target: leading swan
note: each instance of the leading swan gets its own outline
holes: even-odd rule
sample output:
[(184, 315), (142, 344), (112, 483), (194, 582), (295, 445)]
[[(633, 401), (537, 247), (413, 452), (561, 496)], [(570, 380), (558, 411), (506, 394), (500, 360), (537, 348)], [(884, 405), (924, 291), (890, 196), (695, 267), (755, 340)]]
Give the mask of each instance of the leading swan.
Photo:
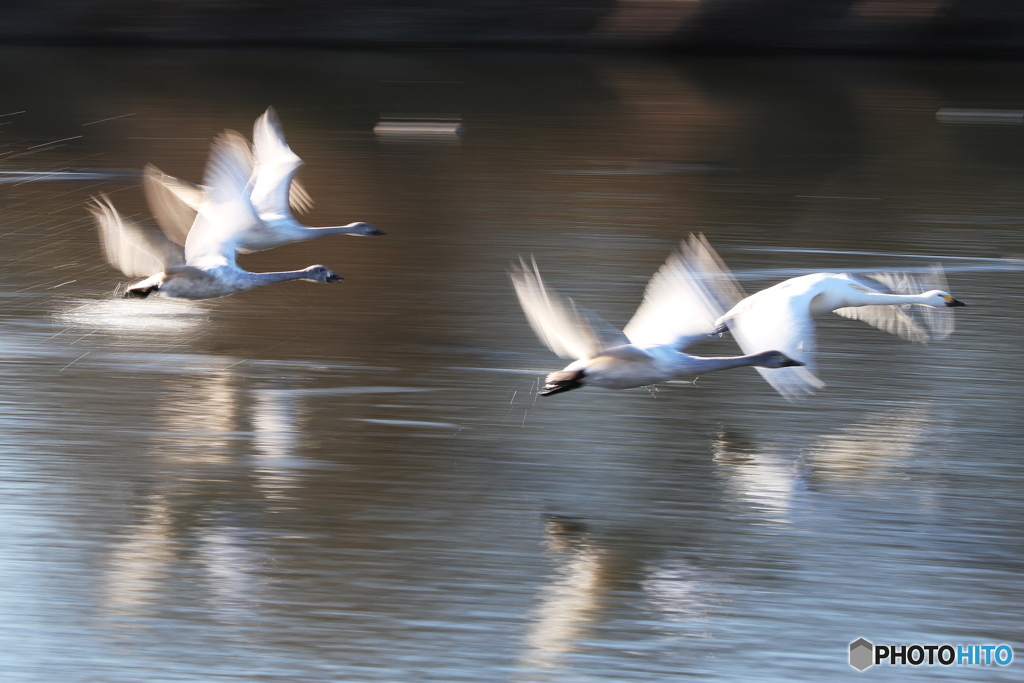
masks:
[[(383, 235), (382, 231), (365, 222), (356, 222), (341, 226), (311, 227), (299, 223), (292, 214), (291, 205), (305, 211), (313, 204), (309, 195), (293, 178), (304, 162), (287, 145), (280, 122), (273, 108), (269, 107), (254, 123), (252, 149), (242, 134), (227, 130), (221, 137), (225, 144), (234, 146), (236, 158), (245, 165), (250, 177), (251, 200), (256, 210), (256, 220), (235, 235), (236, 250), (244, 254), (329, 235), (342, 234), (358, 236)], [(151, 210), (163, 230), (179, 243), (183, 243), (202, 198), (204, 188), (165, 174), (150, 163), (144, 171), (143, 184)]]
[[(744, 352), (753, 353), (766, 349), (779, 349), (791, 357), (803, 361), (800, 366), (777, 372), (759, 372), (785, 398), (792, 400), (812, 394), (826, 385), (817, 377), (814, 363), (815, 333), (813, 318), (832, 312), (848, 318), (860, 320), (882, 330), (911, 341), (923, 343), (947, 337), (954, 329), (953, 308), (967, 305), (949, 294), (942, 268), (936, 264), (929, 272), (922, 275), (894, 272), (861, 275), (845, 273), (817, 273), (791, 278), (740, 300), (715, 322), (716, 332), (730, 331)], [(716, 282), (734, 292), (738, 286), (719, 260), (716, 270), (706, 269), (701, 274), (705, 279)]]
[(586, 386), (621, 389), (643, 386), (735, 367), (785, 368), (804, 364), (774, 349), (736, 357), (699, 357), (681, 353), (681, 349), (714, 331), (716, 319), (724, 309), (719, 299), (726, 286), (719, 281), (713, 290), (701, 275), (719, 270), (716, 255), (703, 238), (691, 236), (678, 253), (673, 253), (651, 279), (646, 289), (643, 302), (622, 332), (561, 298), (544, 284), (536, 264), (514, 266), (510, 274), (521, 306), (537, 336), (556, 354), (575, 361), (562, 370), (549, 374), (540, 395), (547, 396)]

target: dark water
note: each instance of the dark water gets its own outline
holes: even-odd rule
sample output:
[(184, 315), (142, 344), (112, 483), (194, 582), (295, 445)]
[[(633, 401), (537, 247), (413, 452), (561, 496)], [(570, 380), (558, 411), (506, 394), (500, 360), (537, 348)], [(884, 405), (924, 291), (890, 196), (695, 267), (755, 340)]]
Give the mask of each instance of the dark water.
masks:
[[(1024, 426), (1021, 415), (1024, 224), (1024, 125), (938, 123), (939, 109), (1024, 110), (1024, 64), (757, 60), (671, 60), (474, 54), (10, 50), (4, 53), (0, 206), (0, 672), (11, 681), (575, 681), (923, 679), (1019, 680), (1019, 667), (879, 667), (860, 675), (847, 665), (847, 643), (1022, 643)], [(651, 392), (586, 390), (536, 399), (538, 376), (563, 365), (531, 335), (505, 274), (512, 259), (533, 253), (552, 284), (618, 324), (627, 321), (649, 277), (680, 238), (704, 231), (750, 290), (796, 274), (831, 269), (916, 269), (943, 262), (953, 294), (967, 302), (951, 339), (918, 347), (838, 316), (821, 325), (823, 392), (805, 403), (786, 404), (752, 370), (721, 373)], [(333, 238), (242, 257), (252, 270), (291, 269), (322, 262), (347, 276), (343, 286), (290, 283), (206, 303), (114, 299), (121, 277), (105, 264), (83, 202), (101, 190), (137, 219), (148, 215), (135, 173), (145, 162), (198, 181), (210, 138), (225, 126), (245, 131), (269, 103), (277, 106), (292, 146), (308, 163), (301, 176), (317, 202), (310, 225), (367, 219), (389, 233), (381, 238)], [(380, 116), (462, 117), (463, 137), (375, 136)], [(697, 351), (732, 354), (727, 338)]]

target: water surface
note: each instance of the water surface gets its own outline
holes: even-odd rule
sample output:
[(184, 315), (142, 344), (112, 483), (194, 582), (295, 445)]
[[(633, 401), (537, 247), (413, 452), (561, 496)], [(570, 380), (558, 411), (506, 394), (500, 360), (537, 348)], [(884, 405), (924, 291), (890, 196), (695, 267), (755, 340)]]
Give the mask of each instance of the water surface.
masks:
[[(1024, 126), (941, 123), (939, 108), (1020, 109), (1024, 64), (614, 58), (545, 55), (8, 49), (0, 137), (0, 464), (0, 671), (16, 681), (658, 681), (679, 679), (812, 681), (901, 675), (956, 680), (1016, 680), (1015, 669), (926, 668), (858, 674), (846, 664), (848, 642), (1021, 644), (1023, 428), (1020, 406), (1024, 236)], [(651, 273), (689, 232), (705, 233), (749, 290), (818, 270), (923, 269), (942, 261), (960, 308), (953, 337), (918, 347), (838, 316), (821, 325), (821, 371), (828, 388), (812, 400), (789, 405), (752, 371), (721, 373), (651, 390), (583, 390), (538, 400), (538, 378), (561, 365), (532, 335), (505, 274), (513, 259), (533, 253), (551, 285), (620, 325), (628, 320)], [(208, 302), (117, 299), (125, 280), (104, 263), (84, 202), (103, 191), (129, 216), (148, 217), (136, 174), (145, 163), (198, 182), (211, 136), (226, 127), (246, 131), (268, 104), (276, 105), (315, 203), (310, 225), (368, 220), (389, 233), (383, 238), (338, 237), (242, 257), (252, 270), (291, 269), (322, 262), (347, 277), (343, 286), (290, 283)], [(462, 135), (374, 135), (382, 116), (462, 122)], [(701, 345), (703, 353), (734, 353), (725, 338)]]

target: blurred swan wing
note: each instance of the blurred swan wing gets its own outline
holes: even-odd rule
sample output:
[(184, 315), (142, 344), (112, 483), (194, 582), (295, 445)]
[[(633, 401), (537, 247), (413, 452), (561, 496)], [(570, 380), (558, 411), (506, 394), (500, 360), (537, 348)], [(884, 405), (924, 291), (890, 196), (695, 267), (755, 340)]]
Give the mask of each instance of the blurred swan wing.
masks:
[(87, 206), (97, 226), (105, 255), (109, 263), (129, 277), (147, 277), (165, 270), (169, 267), (182, 265), (184, 260), (182, 247), (169, 239), (159, 230), (145, 227), (133, 221), (124, 220), (105, 194), (93, 198), (93, 202)]
[[(852, 319), (860, 320), (881, 330), (912, 342), (923, 343), (934, 340), (940, 340), (950, 335), (954, 329), (954, 314), (952, 309), (909, 304), (897, 305), (878, 305), (840, 308), (835, 310), (836, 314)], [(874, 273), (866, 276), (850, 275), (852, 279), (869, 288), (880, 293), (902, 295), (919, 294), (934, 289), (949, 291), (941, 264), (934, 264), (930, 270), (922, 274), (899, 272)]]
[[(279, 120), (273, 107), (268, 107), (265, 113), (255, 121), (253, 136), (253, 150), (257, 170), (252, 195), (254, 204), (261, 215), (274, 215), (287, 216), (291, 215), (289, 206), (293, 177), (303, 163), (287, 144)], [(302, 194), (308, 199), (308, 194), (302, 189)]]
[(217, 136), (212, 144), (204, 175), (203, 185), (206, 189), (194, 223), (188, 235), (185, 246), (185, 257), (188, 265), (200, 267), (212, 267), (220, 265), (235, 265), (236, 240), (241, 233), (258, 228), (262, 224), (251, 201), (251, 169), (247, 160), (247, 152), (239, 148), (236, 142), (228, 132)]
[(712, 333), (717, 319), (744, 298), (744, 294), (728, 268), (702, 235), (692, 235), (663, 264), (648, 283), (642, 303), (623, 332), (633, 344), (640, 346), (670, 345), (680, 349)]
[[(510, 275), (521, 306), (535, 334), (554, 354), (567, 359), (587, 359), (595, 357), (605, 348), (622, 344), (610, 343), (608, 330), (595, 331), (594, 320), (600, 320), (576, 308), (571, 301), (567, 301), (545, 286), (535, 262), (527, 263), (521, 259), (519, 266), (513, 265)], [(597, 325), (612, 327), (601, 321)], [(623, 336), (616, 330), (619, 339)]]
[(204, 189), (201, 187), (162, 172), (152, 164), (146, 164), (143, 175), (143, 186), (151, 212), (162, 230), (176, 243), (183, 245), (195, 219), (196, 213), (203, 199)]
[(771, 350), (778, 350), (790, 357), (805, 362), (805, 366), (774, 369), (755, 367), (763, 378), (785, 398), (792, 401), (809, 395), (826, 385), (815, 375), (815, 328), (809, 311), (796, 304), (793, 298), (779, 295), (778, 290), (769, 289), (755, 294), (738, 304), (726, 322), (734, 337), (744, 353), (751, 354)]

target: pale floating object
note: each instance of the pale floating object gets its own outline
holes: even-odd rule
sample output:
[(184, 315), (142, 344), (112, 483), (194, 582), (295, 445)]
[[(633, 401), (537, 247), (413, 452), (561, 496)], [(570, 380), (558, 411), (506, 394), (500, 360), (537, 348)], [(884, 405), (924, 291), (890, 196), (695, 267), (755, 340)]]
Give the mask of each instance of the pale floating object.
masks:
[(441, 138), (458, 138), (462, 134), (464, 129), (460, 117), (419, 117), (390, 116), (381, 118), (374, 128), (374, 132), (378, 137)]

